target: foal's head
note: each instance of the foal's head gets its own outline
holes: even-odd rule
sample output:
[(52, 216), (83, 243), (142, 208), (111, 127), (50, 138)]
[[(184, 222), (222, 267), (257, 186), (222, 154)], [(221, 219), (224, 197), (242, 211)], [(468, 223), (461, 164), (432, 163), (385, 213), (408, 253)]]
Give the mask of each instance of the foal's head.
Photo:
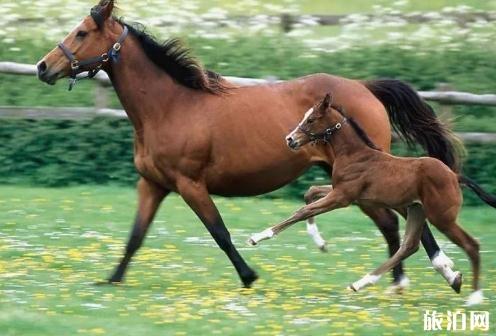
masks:
[(52, 85), (59, 79), (65, 77), (72, 76), (85, 71), (95, 71), (105, 66), (112, 56), (112, 49), (120, 49), (120, 45), (115, 45), (122, 33), (121, 25), (115, 26), (115, 22), (112, 17), (112, 12), (114, 8), (114, 0), (101, 0), (98, 5), (92, 8), (90, 14), (86, 17), (76, 26), (74, 30), (67, 35), (60, 45), (47, 54), (37, 65), (40, 80)]
[(332, 133), (340, 129), (345, 118), (341, 113), (332, 106), (332, 98), (330, 94), (327, 94), (323, 100), (319, 102), (306, 112), (302, 120), (298, 125), (286, 138), (288, 146), (292, 149), (296, 150), (310, 142), (319, 141), (319, 140), (327, 142)]

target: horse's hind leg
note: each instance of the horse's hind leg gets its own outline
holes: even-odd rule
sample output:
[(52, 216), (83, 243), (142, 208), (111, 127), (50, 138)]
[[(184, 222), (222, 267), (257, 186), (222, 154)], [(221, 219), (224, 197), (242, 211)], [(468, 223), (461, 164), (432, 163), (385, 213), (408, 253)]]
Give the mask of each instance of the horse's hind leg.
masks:
[(467, 301), (468, 305), (480, 304), (483, 300), (482, 290), (480, 288), (479, 278), (480, 274), (480, 264), (479, 243), (462, 229), (456, 222), (452, 222), (452, 224), (448, 225), (437, 226), (450, 240), (464, 250), (468, 256), (471, 262), (473, 275), (473, 283), (472, 281), (473, 293), (469, 297)]
[[(369, 217), (372, 219), (384, 237), (387, 243), (390, 257), (391, 257), (397, 252), (400, 247), (400, 241), (398, 217), (392, 210), (384, 208), (375, 208), (360, 206), (361, 210)], [(409, 285), (409, 281), (404, 272), (402, 263), (400, 261), (393, 269), (393, 284), (391, 288), (392, 291), (401, 290)]]
[[(421, 239), (422, 244), (435, 270), (442, 275), (455, 292), (460, 293), (462, 282), (462, 276), (460, 272), (456, 272), (452, 270), (454, 263), (440, 248), (435, 239), (426, 221), (423, 228)], [(396, 209), (402, 216), (406, 218), (407, 210), (403, 208), (404, 209)]]
[(419, 204), (414, 204), (408, 207), (408, 215), (403, 243), (396, 253), (392, 257), (371, 273), (366, 275), (361, 279), (355, 282), (349, 286), (352, 290), (357, 291), (367, 286), (375, 284), (383, 274), (401, 262), (401, 261), (417, 251), (420, 241), (420, 237), (422, 233), (422, 227), (425, 220), (425, 215), (421, 205)]
[[(315, 243), (319, 248), (323, 252), (327, 252), (326, 241), (322, 237), (317, 226), (316, 222), (314, 217), (311, 217), (306, 220), (308, 234), (311, 236)], [(307, 205), (325, 196), (330, 193), (332, 189), (332, 185), (328, 185), (324, 186), (311, 186), (304, 196), (304, 199)]]

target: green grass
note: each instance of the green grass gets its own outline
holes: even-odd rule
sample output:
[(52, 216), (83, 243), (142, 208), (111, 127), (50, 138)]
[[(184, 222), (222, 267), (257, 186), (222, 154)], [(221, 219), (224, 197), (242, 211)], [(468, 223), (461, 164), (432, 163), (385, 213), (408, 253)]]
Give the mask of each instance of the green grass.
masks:
[[(298, 225), (274, 240), (265, 242), (260, 247), (250, 248), (243, 245), (248, 236), (288, 216), (301, 203), (277, 199), (271, 200), (257, 198), (235, 199), (215, 198), (242, 255), (262, 276), (251, 290), (242, 290), (232, 267), (191, 211), (174, 195), (166, 200), (146, 241), (131, 267), (126, 284), (112, 287), (97, 287), (93, 283), (107, 276), (121, 254), (134, 212), (135, 190), (115, 187), (84, 187), (61, 189), (49, 189), (2, 186), (0, 192), (0, 329), (3, 335), (195, 335), (203, 334), (245, 335), (381, 335), (418, 334), (422, 332), (424, 309), (433, 309), (443, 312), (461, 309), (469, 288), (465, 285), (462, 296), (454, 294), (441, 277), (432, 270), (423, 250), (413, 256), (405, 263), (413, 285), (404, 295), (385, 295), (388, 279), (384, 279), (376, 286), (355, 294), (346, 293), (345, 286), (371, 270), (385, 258), (385, 245), (374, 226), (354, 207), (322, 216), (320, 229), (330, 242), (328, 255), (318, 252), (307, 237), (302, 224)], [(479, 238), (482, 245), (483, 277), (487, 302), (476, 309), (496, 313), (493, 303), (496, 287), (496, 234), (493, 209), (481, 208), (464, 208), (461, 220), (467, 230)], [(465, 255), (437, 234), (443, 247), (456, 263), (456, 267), (466, 275), (466, 284), (471, 276)]]

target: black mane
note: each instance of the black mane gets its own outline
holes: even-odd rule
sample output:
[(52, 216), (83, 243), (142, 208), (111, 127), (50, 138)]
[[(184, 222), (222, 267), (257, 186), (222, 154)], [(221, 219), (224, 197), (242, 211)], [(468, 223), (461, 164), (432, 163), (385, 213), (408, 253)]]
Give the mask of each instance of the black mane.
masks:
[(377, 147), (367, 134), (356, 121), (352, 118), (345, 115), (342, 107), (336, 107), (335, 109), (344, 117), (345, 117), (350, 125), (351, 125), (355, 132), (364, 143), (371, 148), (375, 150), (381, 151), (381, 149)]
[(181, 84), (189, 88), (208, 92), (214, 94), (219, 94), (226, 91), (226, 87), (223, 83), (222, 77), (218, 74), (204, 69), (197, 60), (192, 57), (188, 48), (184, 47), (179, 39), (170, 39), (162, 43), (157, 42), (151, 35), (147, 33), (144, 26), (138, 23), (128, 24), (119, 19), (115, 19), (120, 23), (128, 27), (129, 32), (132, 36), (136, 37), (148, 58), (156, 65), (165, 71), (175, 80)]

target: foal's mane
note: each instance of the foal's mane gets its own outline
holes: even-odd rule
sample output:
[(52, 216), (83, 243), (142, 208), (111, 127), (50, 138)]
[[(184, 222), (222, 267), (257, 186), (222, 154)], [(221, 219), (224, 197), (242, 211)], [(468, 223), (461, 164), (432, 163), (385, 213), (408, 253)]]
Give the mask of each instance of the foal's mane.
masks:
[(129, 24), (118, 18), (113, 18), (118, 22), (128, 27), (130, 34), (136, 37), (148, 58), (156, 65), (167, 73), (175, 80), (184, 86), (192, 89), (199, 90), (214, 94), (220, 94), (227, 91), (227, 87), (223, 84), (223, 78), (217, 73), (204, 69), (202, 65), (191, 55), (190, 50), (183, 45), (179, 39), (175, 38), (167, 40), (162, 43), (158, 42), (153, 36), (148, 33), (143, 25), (138, 23)]
[(355, 132), (362, 141), (369, 147), (375, 150), (381, 151), (381, 149), (377, 147), (360, 125), (352, 118), (345, 115), (344, 110), (342, 107), (336, 107), (332, 107), (341, 114), (347, 121), (352, 127)]

